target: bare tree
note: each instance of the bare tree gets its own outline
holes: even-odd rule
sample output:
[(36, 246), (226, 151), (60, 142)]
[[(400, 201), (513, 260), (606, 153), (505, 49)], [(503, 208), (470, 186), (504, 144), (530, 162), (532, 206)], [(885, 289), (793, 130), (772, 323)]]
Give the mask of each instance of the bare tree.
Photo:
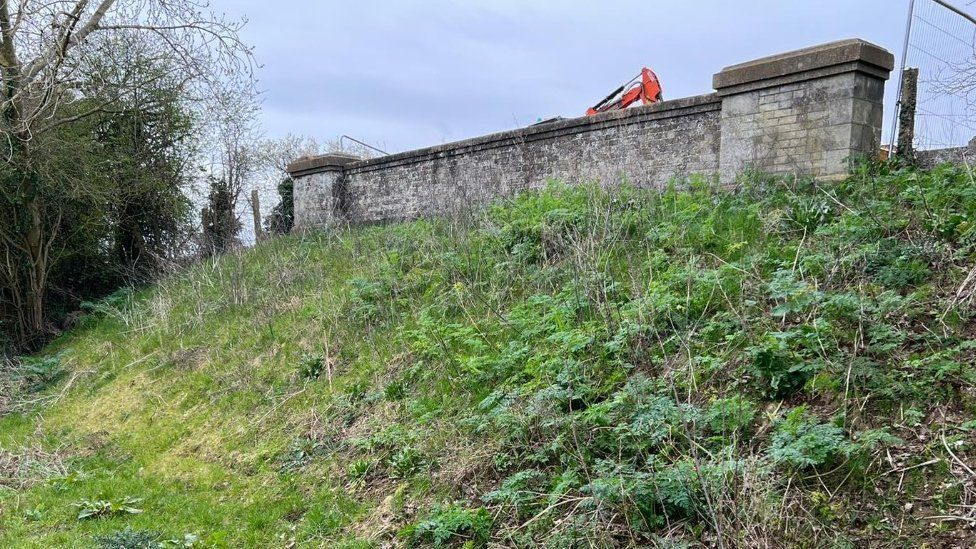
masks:
[(138, 46), (146, 58), (158, 60), (185, 81), (186, 94), (202, 98), (229, 84), (251, 88), (253, 63), (250, 50), (237, 35), (244, 21), (230, 21), (210, 13), (207, 3), (195, 0), (0, 0), (0, 155), (5, 160), (0, 188), (0, 205), (4, 206), (4, 219), (0, 220), (0, 299), (16, 312), (17, 329), (23, 339), (45, 331), (45, 297), (48, 275), (59, 234), (64, 230), (59, 199), (80, 190), (60, 187), (66, 183), (45, 179), (45, 160), (59, 144), (53, 136), (60, 127), (109, 110), (115, 99), (150, 83), (145, 72), (127, 72), (121, 63), (111, 72), (113, 78), (101, 78), (97, 63), (111, 62), (111, 52)]
[[(263, 163), (260, 143), (261, 136), (257, 121), (257, 115), (260, 109), (256, 96), (250, 89), (224, 85), (215, 96), (208, 133), (204, 140), (209, 146), (204, 153), (208, 156), (206, 169), (210, 186), (207, 191), (210, 196), (217, 190), (227, 194), (229, 201), (220, 205), (229, 210), (218, 215), (236, 229), (228, 237), (237, 242), (238, 231), (243, 225), (241, 219), (247, 209), (243, 203)], [(220, 245), (219, 249), (227, 249), (228, 245)], [(215, 205), (210, 203), (207, 207), (212, 209)]]

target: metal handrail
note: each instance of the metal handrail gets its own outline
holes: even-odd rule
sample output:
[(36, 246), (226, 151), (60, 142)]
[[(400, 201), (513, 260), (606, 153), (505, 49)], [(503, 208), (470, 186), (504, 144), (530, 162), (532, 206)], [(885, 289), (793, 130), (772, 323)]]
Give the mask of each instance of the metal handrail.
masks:
[(342, 140), (347, 139), (365, 147), (378, 152), (384, 155), (389, 155), (389, 153), (362, 141), (347, 135), (341, 135), (339, 142), (341, 148), (342, 146)]
[(943, 0), (934, 0), (934, 2), (955, 13), (961, 16), (969, 21), (974, 24), (976, 24), (976, 18), (957, 7)]

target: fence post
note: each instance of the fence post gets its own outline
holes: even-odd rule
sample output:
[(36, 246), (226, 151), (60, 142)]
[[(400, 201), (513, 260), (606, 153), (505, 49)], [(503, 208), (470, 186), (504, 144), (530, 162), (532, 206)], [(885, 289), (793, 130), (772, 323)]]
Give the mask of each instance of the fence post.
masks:
[(919, 68), (905, 68), (902, 72), (900, 94), (901, 100), (899, 105), (898, 120), (898, 127), (897, 156), (910, 163), (914, 163), (915, 159), (914, 145), (917, 92)]
[(255, 239), (255, 243), (258, 243), (264, 240), (264, 236), (262, 228), (261, 219), (259, 197), (258, 189), (254, 188), (251, 192), (251, 203), (254, 231)]

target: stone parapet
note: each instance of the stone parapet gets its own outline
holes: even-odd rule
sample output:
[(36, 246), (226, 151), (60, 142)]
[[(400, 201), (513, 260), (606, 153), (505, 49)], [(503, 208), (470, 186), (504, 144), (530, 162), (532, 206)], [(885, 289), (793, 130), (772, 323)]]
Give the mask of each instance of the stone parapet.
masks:
[(696, 174), (730, 183), (747, 170), (831, 178), (846, 174), (850, 157), (878, 155), (883, 112), (884, 83), (893, 67), (893, 55), (879, 47), (857, 39), (829, 43), (726, 67), (712, 78), (716, 93), (662, 102), (654, 105), (534, 125), (528, 127), (367, 160), (339, 154), (298, 159), (287, 168), (295, 180), (295, 226), (302, 228), (324, 226), (340, 220), (356, 223), (380, 222), (449, 214), (545, 184), (552, 178), (570, 183), (595, 182), (608, 186), (624, 183), (660, 188), (675, 179)]

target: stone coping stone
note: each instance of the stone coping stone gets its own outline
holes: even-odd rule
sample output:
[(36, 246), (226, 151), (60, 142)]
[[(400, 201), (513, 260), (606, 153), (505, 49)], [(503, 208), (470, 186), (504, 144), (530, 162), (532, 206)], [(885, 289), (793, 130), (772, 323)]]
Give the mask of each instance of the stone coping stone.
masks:
[(350, 164), (361, 160), (359, 156), (343, 153), (328, 153), (323, 155), (305, 156), (297, 159), (287, 165), (286, 169), (288, 173), (294, 176), (306, 175), (310, 173), (315, 173), (323, 171), (338, 170)]
[(721, 98), (713, 93), (660, 102), (655, 104), (608, 112), (592, 116), (586, 116), (554, 121), (425, 148), (403, 152), (357, 162), (345, 166), (346, 173), (358, 173), (417, 163), (433, 159), (504, 147), (576, 134), (656, 120), (721, 110)]
[(860, 39), (849, 39), (822, 44), (726, 67), (713, 76), (713, 87), (721, 94), (729, 88), (740, 88), (749, 90), (762, 88), (762, 81), (768, 81), (773, 85), (781, 85), (784, 81), (784, 77), (795, 76), (791, 81), (801, 81), (810, 78), (822, 76), (827, 73), (826, 69), (837, 68), (839, 73), (857, 70), (885, 79), (894, 66), (894, 56), (883, 48)]
[(702, 112), (717, 111), (721, 110), (721, 99), (717, 94), (711, 93), (598, 114), (554, 121), (444, 144), (364, 160), (349, 154), (336, 153), (300, 158), (289, 164), (286, 169), (294, 177), (308, 175), (325, 171), (370, 171), (401, 165), (412, 164), (432, 159), (509, 146), (568, 135), (639, 123), (650, 120), (665, 119)]

